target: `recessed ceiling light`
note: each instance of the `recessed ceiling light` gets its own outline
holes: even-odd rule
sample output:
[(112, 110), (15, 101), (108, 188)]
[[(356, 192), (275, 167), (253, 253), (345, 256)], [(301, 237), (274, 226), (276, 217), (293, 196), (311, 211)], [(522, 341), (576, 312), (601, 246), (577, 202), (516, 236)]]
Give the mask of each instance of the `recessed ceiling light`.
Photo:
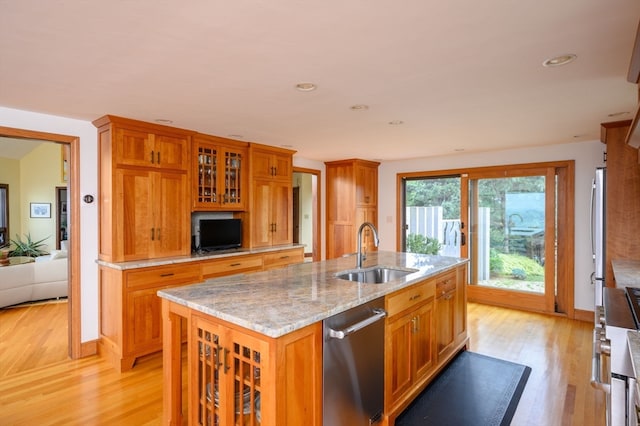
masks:
[(369, 109), (369, 106), (367, 105), (362, 104), (358, 104), (350, 107), (351, 110), (356, 111), (364, 111)]
[(463, 148), (455, 148), (454, 151), (457, 152), (463, 152), (466, 150)]
[(543, 66), (548, 67), (553, 67), (565, 65), (573, 61), (578, 57), (574, 54), (563, 54), (546, 60), (543, 62)]
[(173, 120), (167, 119), (155, 119), (155, 122), (162, 124), (172, 124), (173, 122)]
[(388, 123), (390, 125), (401, 125), (405, 123), (401, 120), (393, 120)]
[(318, 87), (315, 84), (306, 82), (307, 83), (299, 83), (295, 85), (295, 88), (299, 91), (305, 92), (309, 92), (314, 90)]

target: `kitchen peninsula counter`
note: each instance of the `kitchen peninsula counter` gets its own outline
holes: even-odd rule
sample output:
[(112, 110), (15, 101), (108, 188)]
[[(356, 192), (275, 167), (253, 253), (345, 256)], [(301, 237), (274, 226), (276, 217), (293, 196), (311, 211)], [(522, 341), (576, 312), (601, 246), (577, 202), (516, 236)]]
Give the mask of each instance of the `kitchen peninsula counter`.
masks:
[[(336, 314), (384, 296), (388, 311), (397, 325), (405, 322), (413, 326), (411, 336), (424, 324), (425, 339), (422, 358), (430, 360), (428, 371), (405, 392), (389, 403), (384, 416), (396, 415), (400, 406), (405, 406), (415, 391), (422, 389), (467, 342), (466, 325), (466, 267), (467, 259), (395, 252), (369, 253), (363, 264), (363, 270), (373, 266), (409, 270), (409, 274), (382, 284), (360, 283), (337, 278), (338, 273), (355, 270), (356, 256), (311, 263), (301, 263), (274, 270), (210, 279), (198, 284), (163, 289), (157, 292), (162, 301), (164, 390), (163, 425), (182, 425), (184, 415), (188, 415), (188, 424), (229, 424), (256, 425), (322, 424), (322, 382), (323, 344), (322, 321)], [(185, 328), (187, 332), (188, 381), (183, 379), (183, 345)], [(188, 414), (183, 413), (182, 387), (188, 382)], [(386, 383), (393, 384), (391, 362), (385, 369)], [(443, 327), (438, 326), (437, 307), (442, 304)], [(396, 337), (389, 336), (385, 351), (397, 344)]]

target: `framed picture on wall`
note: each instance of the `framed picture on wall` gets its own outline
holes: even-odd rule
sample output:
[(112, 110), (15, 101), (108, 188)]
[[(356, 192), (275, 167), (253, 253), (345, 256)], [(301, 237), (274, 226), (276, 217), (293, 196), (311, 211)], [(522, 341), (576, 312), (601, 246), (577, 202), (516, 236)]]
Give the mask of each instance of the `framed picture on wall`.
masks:
[(30, 203), (30, 218), (51, 218), (51, 203)]

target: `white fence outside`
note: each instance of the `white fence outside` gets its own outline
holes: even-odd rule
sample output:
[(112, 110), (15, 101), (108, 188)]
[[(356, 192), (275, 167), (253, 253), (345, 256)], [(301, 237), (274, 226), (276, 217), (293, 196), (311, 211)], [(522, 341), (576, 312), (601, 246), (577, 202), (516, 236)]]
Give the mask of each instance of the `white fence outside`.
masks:
[[(441, 246), (440, 250), (438, 254), (445, 256), (449, 256), (460, 257), (461, 236), (460, 219), (443, 219), (443, 208), (439, 206), (436, 207), (406, 207), (406, 220), (407, 226), (406, 235), (413, 234), (417, 234), (436, 239), (440, 242)], [(489, 244), (490, 208), (479, 208), (478, 227), (479, 231), (478, 240), (478, 280), (488, 280), (490, 275), (489, 262)]]

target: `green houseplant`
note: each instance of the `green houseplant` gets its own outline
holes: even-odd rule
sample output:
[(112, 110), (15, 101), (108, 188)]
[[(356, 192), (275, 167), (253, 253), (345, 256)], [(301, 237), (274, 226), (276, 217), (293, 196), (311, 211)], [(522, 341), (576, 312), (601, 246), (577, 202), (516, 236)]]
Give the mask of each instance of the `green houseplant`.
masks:
[(9, 253), (9, 257), (24, 256), (32, 257), (36, 257), (49, 254), (42, 248), (46, 245), (43, 242), (49, 237), (36, 241), (32, 241), (30, 234), (25, 235), (27, 241), (23, 241), (17, 233), (16, 235), (16, 239), (11, 239), (11, 243), (16, 247)]

